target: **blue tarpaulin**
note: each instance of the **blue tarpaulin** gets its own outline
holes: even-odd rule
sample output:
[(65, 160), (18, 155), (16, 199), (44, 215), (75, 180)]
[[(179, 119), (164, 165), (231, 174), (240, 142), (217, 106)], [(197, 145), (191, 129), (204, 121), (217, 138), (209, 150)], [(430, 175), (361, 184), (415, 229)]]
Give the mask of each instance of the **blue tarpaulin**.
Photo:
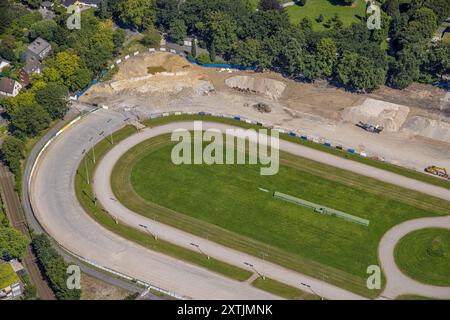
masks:
[(239, 121), (240, 121), (240, 117), (235, 117), (232, 119)]
[(306, 140), (307, 140), (307, 136), (301, 136), (301, 139)]
[(249, 67), (247, 66), (239, 66), (228, 64), (223, 64), (205, 63), (203, 64), (198, 62), (197, 60), (192, 59), (188, 59), (189, 62), (194, 63), (201, 66), (205, 67), (222, 68), (226, 68), (242, 70), (255, 70), (256, 68), (256, 66)]

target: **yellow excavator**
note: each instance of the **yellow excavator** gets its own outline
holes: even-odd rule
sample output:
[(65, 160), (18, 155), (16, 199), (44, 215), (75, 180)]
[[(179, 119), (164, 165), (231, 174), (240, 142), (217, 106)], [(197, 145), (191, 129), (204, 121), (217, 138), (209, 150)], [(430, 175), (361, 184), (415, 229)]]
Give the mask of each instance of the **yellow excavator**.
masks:
[(430, 166), (424, 169), (425, 172), (431, 174), (448, 179), (449, 179), (449, 176), (446, 169), (445, 168), (441, 168), (433, 165), (434, 166)]

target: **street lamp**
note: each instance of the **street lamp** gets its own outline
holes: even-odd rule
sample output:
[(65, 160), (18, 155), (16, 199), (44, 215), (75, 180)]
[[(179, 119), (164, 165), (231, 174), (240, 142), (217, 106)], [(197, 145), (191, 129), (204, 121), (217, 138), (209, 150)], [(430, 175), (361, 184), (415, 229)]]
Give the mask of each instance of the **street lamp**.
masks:
[(148, 228), (148, 226), (140, 224), (139, 223), (139, 227), (141, 227), (147, 231), (153, 238), (154, 236), (155, 241), (159, 240), (157, 239), (157, 235), (152, 233)]
[(86, 149), (83, 149), (82, 154), (84, 157), (85, 168), (86, 174), (86, 183), (89, 185), (90, 184), (89, 177), (88, 169), (87, 164), (86, 157), (84, 155), (86, 151)]
[(202, 251), (199, 245), (194, 243), (190, 243), (190, 245), (196, 247), (199, 251), (200, 253), (206, 256), (209, 261), (210, 257), (210, 256), (206, 254), (206, 253)]
[(243, 263), (251, 268), (264, 280), (266, 279), (264, 275), (263, 276), (260, 272), (259, 273), (256, 269), (253, 264), (246, 262)]
[(303, 283), (299, 283), (303, 286), (306, 287), (315, 295), (321, 297), (321, 300), (323, 300), (323, 297), (318, 294), (312, 289), (311, 285), (309, 285), (305, 283), (301, 282)]
[(88, 140), (91, 142), (93, 157), (93, 162), (95, 165), (96, 161), (95, 152), (95, 147), (93, 141), (93, 137), (92, 137)]

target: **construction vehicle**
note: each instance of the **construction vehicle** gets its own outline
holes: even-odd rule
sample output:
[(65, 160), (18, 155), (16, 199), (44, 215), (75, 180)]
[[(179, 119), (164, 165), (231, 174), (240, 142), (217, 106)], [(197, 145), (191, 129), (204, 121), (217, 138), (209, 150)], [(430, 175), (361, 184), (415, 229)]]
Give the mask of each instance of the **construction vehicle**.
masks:
[(366, 131), (373, 133), (377, 133), (377, 134), (383, 131), (384, 127), (377, 125), (376, 126), (368, 123), (364, 123), (361, 121), (360, 120), (358, 124), (355, 125), (365, 130)]
[(449, 179), (449, 174), (448, 174), (446, 169), (432, 165), (424, 169), (425, 172), (431, 174), (436, 175), (443, 178)]

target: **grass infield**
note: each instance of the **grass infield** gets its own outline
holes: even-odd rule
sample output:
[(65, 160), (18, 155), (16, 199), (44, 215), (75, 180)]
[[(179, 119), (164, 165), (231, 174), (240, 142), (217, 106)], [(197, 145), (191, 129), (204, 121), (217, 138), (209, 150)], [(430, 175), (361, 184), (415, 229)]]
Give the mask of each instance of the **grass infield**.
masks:
[[(168, 134), (144, 142), (133, 148), (117, 163), (111, 180), (113, 190), (119, 201), (132, 210), (150, 218), (157, 216), (158, 221), (210, 239), (221, 244), (258, 256), (267, 253), (266, 259), (294, 270), (319, 278), (324, 274), (331, 283), (369, 297), (376, 297), (379, 292), (365, 288), (366, 270), (369, 265), (378, 264), (377, 247), (382, 235), (393, 226), (405, 220), (427, 216), (438, 216), (450, 212), (450, 203), (349, 172), (283, 153), (280, 171), (276, 176), (267, 177), (259, 176), (259, 166), (173, 166), (170, 160), (171, 144)], [(331, 217), (314, 214), (311, 210), (275, 200), (267, 193), (260, 191), (259, 187), (287, 192), (295, 196), (351, 213), (370, 220), (372, 224), (367, 228)], [(170, 119), (164, 118), (159, 121), (146, 122), (151, 125), (163, 124)]]
[(321, 298), (314, 294), (305, 292), (297, 288), (293, 287), (272, 279), (268, 278), (264, 279), (260, 277), (252, 282), (252, 286), (284, 298), (291, 300), (320, 300)]
[(404, 273), (417, 280), (424, 283), (439, 286), (450, 286), (450, 230), (438, 228), (430, 228), (415, 231), (408, 234), (400, 240), (395, 249), (395, 259), (397, 264)]
[[(156, 241), (146, 233), (137, 230), (121, 223), (116, 224), (112, 216), (105, 212), (99, 203), (94, 206), (92, 184), (86, 184), (84, 158), (80, 163), (75, 180), (75, 188), (77, 197), (84, 210), (96, 221), (109, 230), (125, 238), (141, 245), (149, 249), (160, 252), (221, 274), (239, 281), (246, 281), (252, 274), (251, 272), (212, 258), (208, 260), (200, 253), (183, 248), (162, 240)], [(95, 146), (95, 151), (98, 164), (103, 157), (113, 146), (106, 138)], [(117, 144), (137, 131), (133, 126), (127, 126), (122, 129), (114, 133), (114, 140)], [(86, 154), (89, 177), (93, 177), (95, 168), (94, 164), (91, 157), (91, 151)]]

